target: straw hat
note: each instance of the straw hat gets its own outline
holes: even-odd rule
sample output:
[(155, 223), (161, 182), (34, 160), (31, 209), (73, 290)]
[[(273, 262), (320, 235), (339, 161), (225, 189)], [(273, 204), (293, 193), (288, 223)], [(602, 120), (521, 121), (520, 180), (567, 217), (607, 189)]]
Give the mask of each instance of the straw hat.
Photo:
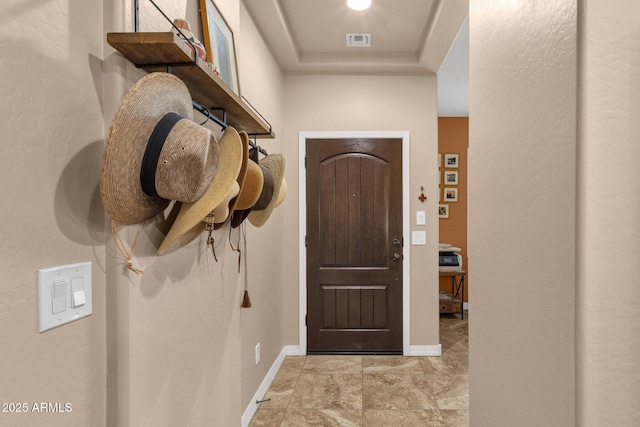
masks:
[(214, 229), (216, 230), (223, 227), (231, 218), (233, 212), (239, 201), (239, 194), (245, 184), (247, 173), (248, 164), (251, 163), (248, 156), (249, 152), (249, 138), (247, 133), (242, 130), (239, 134), (240, 139), (242, 142), (242, 163), (240, 171), (237, 178), (238, 189), (225, 204), (220, 204), (216, 209), (214, 220)]
[(185, 245), (195, 238), (204, 228), (203, 220), (221, 203), (225, 201), (230, 189), (236, 181), (242, 165), (243, 153), (242, 142), (238, 133), (234, 128), (228, 127), (224, 132), (218, 145), (219, 149), (219, 158), (218, 169), (215, 176), (201, 198), (192, 203), (183, 203), (174, 222), (158, 250), (158, 254), (162, 255), (175, 250)]
[(247, 172), (244, 184), (242, 185), (234, 211), (239, 211), (252, 208), (258, 200), (261, 194), (264, 183), (264, 177), (260, 168), (256, 162), (249, 160), (247, 167)]
[(288, 187), (287, 182), (285, 178), (283, 178), (275, 206), (276, 208), (282, 204), (286, 197), (287, 191), (288, 191)]
[(193, 202), (202, 196), (216, 173), (218, 158), (218, 146), (212, 133), (207, 129), (193, 122), (192, 100), (184, 83), (175, 76), (165, 73), (150, 73), (143, 77), (127, 92), (114, 116), (105, 143), (100, 184), (102, 202), (112, 219), (123, 224), (133, 224), (143, 222), (164, 210), (171, 200)]
[(263, 171), (264, 167), (259, 166), (258, 161), (258, 151), (256, 147), (249, 150), (249, 159), (245, 184), (241, 190), (238, 202), (232, 214), (231, 223), (232, 228), (237, 228), (248, 216), (251, 211), (258, 202), (263, 193), (270, 194), (273, 190), (273, 180), (271, 174), (267, 169), (265, 174)]
[(259, 165), (267, 169), (271, 174), (273, 178), (273, 191), (265, 207), (261, 206), (260, 203), (263, 198), (262, 196), (254, 208), (248, 215), (248, 220), (256, 227), (261, 227), (267, 221), (275, 207), (284, 176), (286, 164), (286, 155), (282, 154), (271, 154), (266, 156), (263, 160), (259, 162)]

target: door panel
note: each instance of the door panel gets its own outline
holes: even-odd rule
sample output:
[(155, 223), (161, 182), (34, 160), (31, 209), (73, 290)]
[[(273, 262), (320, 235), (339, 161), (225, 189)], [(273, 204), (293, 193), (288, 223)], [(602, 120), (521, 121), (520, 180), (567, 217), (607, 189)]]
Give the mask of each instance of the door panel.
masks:
[[(328, 140), (307, 140), (307, 273), (308, 352), (400, 352), (402, 347), (402, 247), (393, 245), (394, 238), (402, 242), (402, 167), (401, 160), (402, 144), (400, 139), (332, 139)], [(400, 254), (399, 260), (392, 260), (393, 253)]]

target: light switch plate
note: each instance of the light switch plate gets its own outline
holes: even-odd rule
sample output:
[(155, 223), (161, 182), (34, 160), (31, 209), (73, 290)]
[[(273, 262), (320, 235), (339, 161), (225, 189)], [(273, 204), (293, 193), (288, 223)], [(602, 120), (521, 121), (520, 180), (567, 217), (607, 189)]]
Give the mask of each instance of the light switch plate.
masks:
[(412, 245), (426, 245), (426, 232), (424, 231), (412, 231)]
[(419, 225), (425, 225), (426, 223), (426, 215), (425, 211), (417, 211), (416, 214), (416, 224)]
[(39, 323), (39, 331), (42, 332), (90, 315), (92, 310), (91, 262), (80, 263), (43, 269), (38, 270)]

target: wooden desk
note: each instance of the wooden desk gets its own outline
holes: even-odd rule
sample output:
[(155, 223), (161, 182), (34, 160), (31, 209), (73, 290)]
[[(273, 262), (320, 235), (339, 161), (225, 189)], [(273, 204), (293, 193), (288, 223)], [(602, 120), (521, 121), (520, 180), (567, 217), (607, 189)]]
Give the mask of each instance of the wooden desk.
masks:
[(451, 294), (440, 292), (440, 313), (460, 313), (464, 320), (464, 284), (466, 273), (465, 271), (448, 271), (442, 272), (438, 272), (440, 277), (451, 277)]

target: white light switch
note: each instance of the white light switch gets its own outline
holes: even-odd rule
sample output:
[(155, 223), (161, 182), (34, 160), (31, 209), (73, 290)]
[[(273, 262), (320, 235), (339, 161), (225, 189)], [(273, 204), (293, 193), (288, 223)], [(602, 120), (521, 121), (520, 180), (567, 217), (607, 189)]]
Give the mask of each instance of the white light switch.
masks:
[(67, 295), (68, 282), (62, 279), (52, 282), (52, 314), (57, 314), (65, 311), (67, 307), (67, 303), (66, 299)]
[(426, 245), (426, 232), (424, 231), (413, 231), (412, 234), (412, 245)]
[(84, 279), (81, 277), (76, 277), (71, 279), (71, 290), (72, 308), (76, 308), (85, 304), (86, 300), (84, 289)]
[(39, 325), (39, 331), (42, 332), (70, 322), (92, 314), (91, 273), (91, 263), (87, 262), (43, 269), (38, 270)]
[(425, 225), (426, 223), (426, 218), (425, 211), (417, 211), (416, 214), (416, 224), (419, 225)]

